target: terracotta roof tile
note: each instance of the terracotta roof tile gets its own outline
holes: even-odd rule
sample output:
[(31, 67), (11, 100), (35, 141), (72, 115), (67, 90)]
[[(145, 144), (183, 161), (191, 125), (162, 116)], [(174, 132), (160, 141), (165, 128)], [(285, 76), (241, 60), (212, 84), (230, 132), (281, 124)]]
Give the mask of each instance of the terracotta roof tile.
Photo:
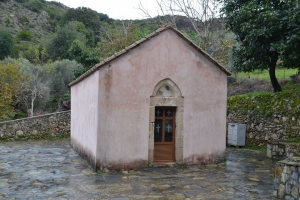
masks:
[(132, 49), (149, 40), (164, 31), (168, 29), (170, 29), (174, 31), (174, 32), (185, 40), (191, 45), (199, 52), (209, 59), (212, 62), (228, 75), (232, 74), (222, 66), (214, 59), (207, 53), (199, 47), (189, 39), (182, 34), (182, 33), (173, 27), (175, 26), (171, 23), (169, 23), (164, 25), (155, 31), (148, 35), (138, 41), (137, 41), (124, 49), (105, 59), (101, 62), (95, 65), (90, 69), (75, 80), (70, 83), (69, 86), (70, 86), (74, 85), (82, 80), (87, 77), (99, 68), (106, 64), (107, 63), (124, 54)]

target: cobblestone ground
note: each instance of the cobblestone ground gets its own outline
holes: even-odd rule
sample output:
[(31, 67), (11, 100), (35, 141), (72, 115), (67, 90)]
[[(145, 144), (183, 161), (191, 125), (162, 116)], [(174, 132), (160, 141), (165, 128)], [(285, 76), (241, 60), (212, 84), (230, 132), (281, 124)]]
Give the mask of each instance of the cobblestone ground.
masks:
[(88, 166), (76, 153), (69, 145), (69, 140), (64, 140), (60, 141), (45, 141), (0, 143), (0, 199), (272, 199), (273, 185), (273, 174), (274, 162), (267, 158), (264, 154), (254, 151), (243, 149), (227, 148), (227, 162), (216, 165), (200, 166), (152, 168), (141, 169), (137, 171), (132, 170), (124, 171), (112, 172), (108, 174), (97, 174), (90, 170)]

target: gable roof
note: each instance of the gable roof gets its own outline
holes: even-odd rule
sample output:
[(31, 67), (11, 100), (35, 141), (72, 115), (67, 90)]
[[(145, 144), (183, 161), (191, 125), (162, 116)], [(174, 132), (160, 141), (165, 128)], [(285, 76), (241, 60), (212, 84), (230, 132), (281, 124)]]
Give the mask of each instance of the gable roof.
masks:
[(222, 70), (225, 73), (229, 76), (231, 73), (221, 65), (213, 58), (206, 52), (203, 50), (189, 39), (182, 34), (181, 32), (176, 29), (172, 23), (169, 23), (164, 25), (152, 33), (137, 41), (131, 45), (109, 57), (105, 59), (91, 68), (79, 77), (70, 83), (69, 86), (70, 86), (74, 85), (87, 77), (92, 74), (99, 68), (103, 66), (113, 60), (125, 54), (141, 44), (155, 37), (161, 33), (167, 30), (171, 30), (175, 32), (176, 34), (182, 38), (192, 46), (200, 53)]

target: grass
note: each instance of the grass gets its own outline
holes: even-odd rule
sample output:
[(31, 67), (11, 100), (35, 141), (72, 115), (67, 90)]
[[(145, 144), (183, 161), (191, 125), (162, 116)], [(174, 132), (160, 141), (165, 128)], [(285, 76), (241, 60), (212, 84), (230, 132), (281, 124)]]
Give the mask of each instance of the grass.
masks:
[[(238, 81), (239, 81), (244, 78), (256, 78), (265, 80), (269, 80), (270, 79), (268, 71), (266, 70), (260, 71), (262, 70), (256, 70), (256, 71), (248, 73), (243, 72), (239, 73), (238, 73), (237, 77)], [(298, 71), (298, 69), (277, 69), (276, 71), (276, 75), (277, 79), (288, 80), (290, 80), (290, 76), (296, 74)]]
[[(291, 82), (290, 80), (289, 82), (287, 82), (283, 84), (281, 84), (282, 90), (280, 93), (292, 93), (296, 92), (299, 93), (300, 89), (300, 84)], [(273, 92), (251, 92), (253, 93), (249, 93), (236, 95), (234, 96), (247, 97), (260, 96), (271, 95), (275, 93)]]
[(298, 137), (292, 137), (285, 139), (290, 142), (296, 143), (300, 143), (300, 138)]
[(258, 146), (257, 146), (253, 144), (247, 143), (244, 148), (254, 150), (259, 151), (263, 153), (266, 153), (267, 152), (267, 148), (266, 145)]
[(246, 97), (261, 96), (274, 94), (274, 92), (251, 92), (253, 93), (249, 93), (237, 95), (235, 96)]

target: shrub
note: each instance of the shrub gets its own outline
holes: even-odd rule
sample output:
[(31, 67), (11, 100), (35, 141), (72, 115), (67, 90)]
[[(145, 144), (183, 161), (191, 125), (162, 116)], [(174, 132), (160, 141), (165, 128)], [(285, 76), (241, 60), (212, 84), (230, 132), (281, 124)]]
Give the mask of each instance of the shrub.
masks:
[(41, 12), (41, 11), (43, 8), (43, 3), (39, 0), (34, 0), (30, 1), (28, 4), (27, 2), (27, 7), (34, 12), (38, 12), (37, 13)]
[(44, 9), (49, 15), (51, 20), (52, 19), (57, 19), (57, 21), (60, 17), (60, 14), (53, 8), (44, 8)]
[(29, 21), (28, 17), (23, 15), (21, 18), (21, 22), (24, 23), (29, 23)]
[(14, 42), (12, 34), (9, 32), (4, 30), (0, 30), (0, 60), (3, 60), (4, 58), (9, 56), (13, 54), (14, 46)]
[(5, 23), (7, 27), (11, 22), (9, 18), (5, 18)]
[(32, 38), (31, 32), (28, 30), (22, 30), (24, 31), (20, 31), (17, 36), (17, 38), (23, 41), (30, 41)]

